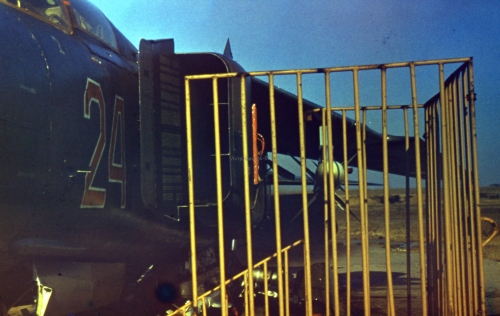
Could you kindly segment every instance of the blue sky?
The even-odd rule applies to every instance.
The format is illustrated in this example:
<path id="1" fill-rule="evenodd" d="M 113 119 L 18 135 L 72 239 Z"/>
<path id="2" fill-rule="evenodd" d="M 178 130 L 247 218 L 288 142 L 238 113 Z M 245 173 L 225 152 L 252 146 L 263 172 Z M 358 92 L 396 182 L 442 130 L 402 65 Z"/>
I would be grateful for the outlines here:
<path id="1" fill-rule="evenodd" d="M 174 38 L 176 52 L 188 52 L 223 51 L 226 40 L 230 38 L 234 58 L 248 71 L 258 70 L 310 68 L 340 66 L 473 56 L 477 103 L 477 134 L 479 150 L 480 178 L 481 186 L 500 182 L 500 152 L 499 148 L 500 122 L 500 1 L 433 0 L 415 1 L 388 0 L 382 1 L 358 0 L 349 1 L 327 0 L 292 1 L 288 0 L 194 0 L 175 1 L 167 0 L 130 1 L 126 0 L 92 0 L 122 32 L 130 40 L 137 46 L 141 38 L 150 39 Z M 321 97 L 313 94 L 306 98 L 320 101 Z"/>

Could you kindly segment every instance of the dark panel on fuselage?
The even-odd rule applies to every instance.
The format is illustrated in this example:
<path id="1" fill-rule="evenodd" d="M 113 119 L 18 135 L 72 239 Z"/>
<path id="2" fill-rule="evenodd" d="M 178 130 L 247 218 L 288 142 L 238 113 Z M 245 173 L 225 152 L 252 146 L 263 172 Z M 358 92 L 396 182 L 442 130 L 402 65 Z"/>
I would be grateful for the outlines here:
<path id="1" fill-rule="evenodd" d="M 0 9 L 3 17 L 0 21 L 4 40 L 1 48 L 2 60 L 2 73 L 9 75 L 0 77 L 0 149 L 2 153 L 0 162 L 0 171 L 2 175 L 1 190 L 3 200 L 13 198 L 15 192 L 19 192 L 19 188 L 13 184 L 17 184 L 23 188 L 22 193 L 35 198 L 40 193 L 37 189 L 46 179 L 48 153 L 45 140 L 49 135 L 49 126 L 48 122 L 50 97 L 50 85 L 47 79 L 47 66 L 42 49 L 30 30 L 19 17 L 19 13 L 2 5 Z"/>
<path id="2" fill-rule="evenodd" d="M 151 209 L 157 209 L 166 216 L 174 220 L 179 220 L 179 206 L 187 205 L 187 183 L 186 178 L 187 170 L 186 163 L 184 95 L 183 82 L 179 63 L 174 53 L 173 40 L 153 41 L 143 41 L 140 47 L 141 51 L 140 56 L 141 136 L 141 191 L 144 205 Z"/>
<path id="3" fill-rule="evenodd" d="M 141 150 L 142 194 L 145 205 L 156 209 L 168 217 L 179 220 L 183 215 L 187 221 L 187 177 L 185 93 L 184 76 L 189 75 L 224 73 L 244 70 L 239 65 L 221 55 L 211 53 L 189 54 L 175 54 L 172 40 L 146 41 L 141 42 L 140 71 L 141 99 Z M 216 213 L 208 211 L 216 204 L 215 138 L 214 131 L 214 104 L 212 80 L 191 80 L 190 87 L 191 116 L 195 204 L 199 210 L 199 216 L 206 215 L 203 223 L 208 225 L 215 224 Z M 230 201 L 234 192 L 241 192 L 243 167 L 241 159 L 237 160 L 231 158 L 241 154 L 241 142 L 240 79 L 218 79 L 219 122 L 222 170 L 223 197 Z M 242 194 L 235 198 L 241 206 Z M 231 210 L 232 213 L 244 212 Z"/>

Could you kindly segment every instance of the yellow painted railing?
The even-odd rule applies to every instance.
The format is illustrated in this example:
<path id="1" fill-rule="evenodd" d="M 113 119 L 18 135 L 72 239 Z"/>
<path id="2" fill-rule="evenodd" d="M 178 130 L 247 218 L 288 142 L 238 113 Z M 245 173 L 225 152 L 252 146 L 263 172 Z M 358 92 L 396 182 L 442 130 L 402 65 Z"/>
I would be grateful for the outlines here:
<path id="1" fill-rule="evenodd" d="M 198 302 L 199 309 L 187 304 L 171 315 L 206 314 L 206 298 L 215 291 L 220 291 L 222 316 L 230 313 L 226 292 L 228 283 L 243 280 L 244 315 L 256 315 L 255 270 L 264 274 L 264 314 L 269 316 L 268 265 L 272 258 L 276 276 L 276 308 L 278 315 L 291 315 L 290 280 L 288 249 L 301 243 L 303 253 L 304 293 L 302 305 L 305 315 L 316 315 L 313 308 L 317 295 L 313 294 L 313 284 L 311 253 L 317 250 L 317 245 L 311 245 L 309 218 L 319 214 L 309 212 L 311 193 L 308 184 L 305 125 L 311 113 L 319 115 L 323 144 L 321 152 L 322 160 L 328 166 L 334 166 L 334 157 L 347 169 L 340 180 L 331 172 L 323 172 L 322 186 L 324 241 L 324 302 L 326 315 L 378 314 L 395 315 L 485 315 L 485 302 L 479 196 L 474 84 L 471 58 L 452 59 L 313 69 L 196 75 L 185 77 L 190 224 L 192 232 L 196 231 L 195 199 L 193 170 L 200 167 L 193 164 L 191 112 L 196 110 L 191 103 L 190 82 L 211 79 L 213 87 L 214 130 L 216 178 L 213 183 L 217 189 L 219 266 L 221 284 L 216 288 L 199 296 L 196 268 L 196 233 L 191 234 L 192 293 L 191 302 Z M 225 274 L 224 213 L 235 210 L 224 210 L 222 190 L 218 82 L 222 79 L 230 79 L 239 84 L 240 131 L 243 157 L 249 157 L 249 147 L 252 141 L 248 107 L 252 101 L 248 87 L 248 78 L 261 76 L 269 85 L 268 114 L 271 170 L 278 170 L 278 163 L 281 158 L 276 120 L 288 114 L 276 111 L 276 94 L 283 92 L 274 86 L 278 76 L 295 77 L 296 103 L 289 105 L 298 121 L 300 176 L 300 190 L 303 225 L 300 241 L 287 247 L 281 245 L 283 211 L 280 199 L 280 180 L 277 172 L 273 172 L 271 181 L 274 216 L 275 254 L 254 264 L 251 189 L 253 182 L 250 162 L 243 159 L 243 194 L 246 237 L 246 267 L 252 267 L 231 278 Z M 323 75 L 324 104 L 314 110 L 304 103 L 303 82 L 308 75 Z M 398 147 L 407 157 L 398 163 L 406 166 L 406 175 L 397 179 L 403 180 L 401 200 L 390 200 L 395 186 L 391 174 L 394 138 L 391 134 L 400 136 Z M 377 145 L 381 162 L 378 178 L 384 188 L 377 190 L 382 205 L 377 209 L 372 202 L 376 198 L 373 190 L 368 190 L 370 175 L 367 171 L 375 156 L 372 152 Z M 356 158 L 357 190 L 350 189 L 348 166 L 352 166 L 352 158 Z M 369 114 L 379 119 L 377 134 L 370 127 Z M 367 96 L 376 93 L 379 105 L 367 104 Z M 394 241 L 402 242 L 405 254 L 396 253 Z M 345 93 L 346 106 L 339 105 L 336 97 Z M 336 181 L 344 182 L 344 192 L 338 193 Z M 421 91 L 433 90 L 433 94 L 423 100 Z M 355 210 L 359 215 L 359 223 L 353 221 L 350 214 Z M 366 77 L 379 78 L 370 86 L 366 85 Z M 395 222 L 400 226 L 404 233 L 395 233 Z M 342 152 L 341 159 L 334 155 L 334 150 Z M 380 135 L 377 143 L 371 139 L 375 134 Z M 334 148 L 333 143 L 343 144 L 341 148 Z M 407 100 L 394 105 L 392 100 Z M 344 91 L 338 89 L 343 86 L 351 87 Z"/>

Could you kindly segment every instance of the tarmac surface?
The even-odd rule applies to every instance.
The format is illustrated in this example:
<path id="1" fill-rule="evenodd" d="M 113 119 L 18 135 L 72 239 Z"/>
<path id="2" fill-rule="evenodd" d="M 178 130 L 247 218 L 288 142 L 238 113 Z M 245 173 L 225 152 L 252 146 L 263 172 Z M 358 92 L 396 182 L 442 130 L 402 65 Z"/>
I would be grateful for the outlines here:
<path id="1" fill-rule="evenodd" d="M 370 266 L 371 300 L 371 315 L 386 315 L 387 308 L 386 289 L 387 279 L 385 255 L 385 247 L 382 245 L 383 241 L 372 241 L 370 244 Z M 396 315 L 407 315 L 407 274 L 406 251 L 401 251 L 402 248 L 392 244 L 391 257 L 392 276 L 394 287 L 394 293 L 396 309 Z M 485 290 L 486 296 L 486 315 L 500 315 L 500 262 L 484 259 Z M 422 291 L 420 279 L 420 260 L 418 252 L 411 251 L 411 311 L 410 315 L 422 315 L 421 304 L 421 295 Z M 357 296 L 361 298 L 360 304 L 362 304 L 362 284 L 360 277 L 356 278 L 356 273 L 361 273 L 362 269 L 361 264 L 351 264 L 351 271 L 355 275 L 353 280 L 354 286 L 359 285 L 360 289 L 353 287 L 353 297 Z M 361 256 L 361 243 L 356 243 L 351 246 L 352 257 Z M 343 258 L 339 258 L 339 273 L 345 273 L 345 267 L 341 267 Z"/>
<path id="2" fill-rule="evenodd" d="M 370 297 L 371 315 L 387 315 L 387 306 L 387 279 L 384 240 L 370 240 Z M 408 315 L 407 277 L 406 252 L 403 245 L 391 244 L 391 250 L 392 276 L 393 280 L 396 315 Z M 351 295 L 352 315 L 363 315 L 363 290 L 361 256 L 361 241 L 351 241 Z M 485 286 L 487 315 L 500 315 L 500 262 L 488 259 L 484 259 Z M 420 262 L 417 252 L 411 251 L 411 311 L 410 315 L 422 315 L 421 304 Z M 339 241 L 338 246 L 338 267 L 340 292 L 341 312 L 345 312 L 346 278 L 346 249 L 345 242 Z M 298 245 L 290 254 L 290 265 L 297 268 L 302 265 L 302 247 Z M 312 264 L 323 262 L 323 246 L 317 245 L 311 245 Z M 7 315 L 14 316 L 23 316 L 23 309 L 32 310 L 33 306 L 21 306 L 10 309 Z"/>
<path id="3" fill-rule="evenodd" d="M 410 269 L 410 300 L 408 299 L 407 268 L 407 255 L 405 245 L 400 243 L 391 243 L 391 265 L 393 284 L 396 315 L 422 315 L 422 308 L 421 295 L 422 291 L 420 279 L 420 260 L 417 248 L 412 248 L 410 255 L 411 260 Z M 385 243 L 383 239 L 370 240 L 369 254 L 370 278 L 370 316 L 387 315 L 387 279 Z M 352 240 L 351 245 L 351 262 L 350 266 L 351 284 L 351 316 L 364 315 L 363 277 L 361 260 L 362 248 L 360 240 Z M 485 291 L 486 297 L 486 315 L 500 315 L 500 262 L 484 258 Z M 338 241 L 338 265 L 339 281 L 340 315 L 346 315 L 346 250 L 345 241 Z M 302 246 L 297 246 L 290 254 L 290 266 L 299 269 L 303 263 Z M 323 245 L 311 245 L 311 254 L 312 265 L 324 262 L 324 254 Z"/>

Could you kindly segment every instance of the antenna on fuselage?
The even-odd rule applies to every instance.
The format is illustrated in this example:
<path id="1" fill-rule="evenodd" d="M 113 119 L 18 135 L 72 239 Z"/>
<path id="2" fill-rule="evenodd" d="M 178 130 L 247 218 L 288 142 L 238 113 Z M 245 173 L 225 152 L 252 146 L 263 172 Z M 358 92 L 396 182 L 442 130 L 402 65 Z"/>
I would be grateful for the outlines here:
<path id="1" fill-rule="evenodd" d="M 229 38 L 228 37 L 226 44 L 226 46 L 225 46 L 223 55 L 229 58 L 233 59 L 233 55 L 232 54 L 230 42 Z"/>

